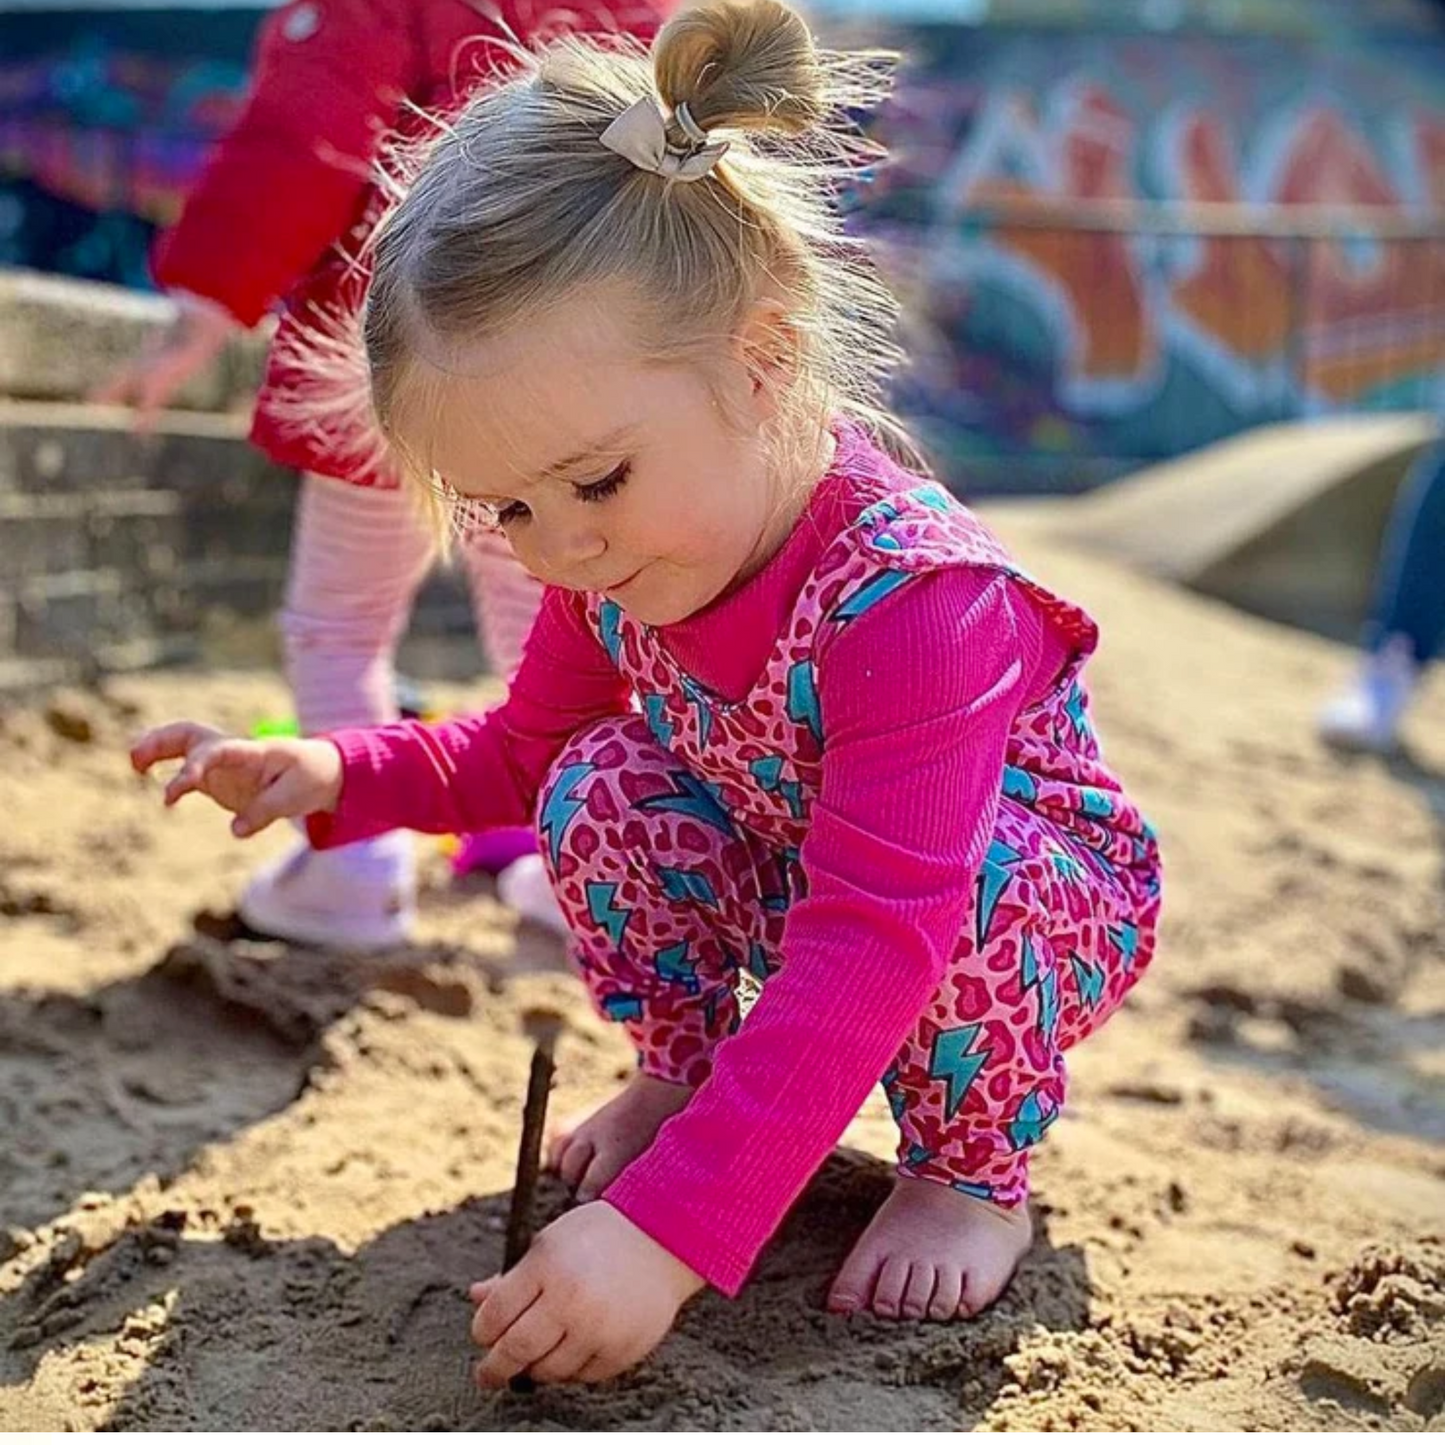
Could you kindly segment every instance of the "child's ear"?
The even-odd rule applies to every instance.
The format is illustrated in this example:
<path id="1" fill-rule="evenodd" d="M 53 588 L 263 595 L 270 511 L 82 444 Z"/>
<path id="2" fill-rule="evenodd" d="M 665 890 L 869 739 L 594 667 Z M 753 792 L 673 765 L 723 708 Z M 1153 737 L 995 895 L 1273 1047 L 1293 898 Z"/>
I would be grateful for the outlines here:
<path id="1" fill-rule="evenodd" d="M 753 401 L 759 409 L 759 420 L 769 420 L 776 410 L 778 394 L 796 377 L 798 350 L 796 329 L 782 304 L 775 300 L 764 300 L 754 305 L 736 336 L 736 347 L 749 379 Z"/>

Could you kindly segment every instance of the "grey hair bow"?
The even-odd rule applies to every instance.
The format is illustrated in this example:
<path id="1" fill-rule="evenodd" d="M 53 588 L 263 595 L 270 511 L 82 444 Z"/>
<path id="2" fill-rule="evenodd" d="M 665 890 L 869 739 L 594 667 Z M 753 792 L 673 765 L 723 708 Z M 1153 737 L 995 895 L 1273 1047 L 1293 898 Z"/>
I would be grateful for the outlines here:
<path id="1" fill-rule="evenodd" d="M 693 143 L 685 149 L 668 145 L 666 124 L 661 107 L 655 97 L 645 96 L 637 101 L 608 126 L 600 138 L 602 144 L 643 170 L 677 181 L 689 182 L 704 178 L 710 173 L 729 148 L 728 142 L 708 143 L 704 132 L 694 122 L 684 103 L 678 107 L 674 118 Z"/>

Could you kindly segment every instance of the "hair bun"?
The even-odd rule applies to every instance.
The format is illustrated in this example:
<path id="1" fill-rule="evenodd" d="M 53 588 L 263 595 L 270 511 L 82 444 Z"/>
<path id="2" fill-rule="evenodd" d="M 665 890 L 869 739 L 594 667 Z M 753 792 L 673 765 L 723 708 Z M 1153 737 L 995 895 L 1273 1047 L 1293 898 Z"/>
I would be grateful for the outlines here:
<path id="1" fill-rule="evenodd" d="M 681 11 L 662 28 L 653 47 L 655 79 L 660 98 L 673 110 L 685 102 L 694 120 L 705 129 L 729 128 L 799 135 L 823 121 L 828 111 L 827 78 L 809 28 L 800 15 L 778 0 L 706 0 Z"/>

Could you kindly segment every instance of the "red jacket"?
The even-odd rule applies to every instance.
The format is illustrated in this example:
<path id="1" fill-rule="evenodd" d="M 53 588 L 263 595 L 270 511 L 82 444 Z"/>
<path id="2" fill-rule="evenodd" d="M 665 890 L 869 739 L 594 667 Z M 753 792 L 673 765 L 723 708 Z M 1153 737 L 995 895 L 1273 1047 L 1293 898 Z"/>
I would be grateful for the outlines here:
<path id="1" fill-rule="evenodd" d="M 215 147 L 177 224 L 159 239 L 152 262 L 159 285 L 208 297 L 252 327 L 282 299 L 285 305 L 252 422 L 252 441 L 280 464 L 369 484 L 385 479 L 324 439 L 321 430 L 286 424 L 287 398 L 294 395 L 296 370 L 286 359 L 297 321 L 357 303 L 359 282 L 347 260 L 376 214 L 377 192 L 370 178 L 380 143 L 392 128 L 407 129 L 408 101 L 434 112 L 451 109 L 491 73 L 500 55 L 495 43 L 511 36 L 526 42 L 563 16 L 571 30 L 627 30 L 649 40 L 669 0 L 571 0 L 563 12 L 540 0 L 291 0 L 267 19 L 258 37 L 251 94 L 236 127 Z"/>

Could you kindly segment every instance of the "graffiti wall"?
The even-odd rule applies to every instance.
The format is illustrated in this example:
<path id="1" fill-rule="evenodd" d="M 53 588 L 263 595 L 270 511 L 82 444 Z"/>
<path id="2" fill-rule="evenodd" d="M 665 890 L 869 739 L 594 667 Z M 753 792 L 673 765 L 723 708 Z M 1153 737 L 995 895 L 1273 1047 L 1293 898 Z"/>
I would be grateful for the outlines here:
<path id="1" fill-rule="evenodd" d="M 955 479 L 978 490 L 1080 486 L 1143 461 L 1176 454 L 1262 421 L 1336 410 L 1427 405 L 1445 364 L 1445 8 L 1407 0 L 1234 0 L 1234 33 L 1146 33 L 1118 25 L 1119 0 L 1049 0 L 1053 25 L 919 23 L 899 36 L 911 62 L 881 131 L 896 153 L 863 200 L 858 220 L 882 240 L 914 321 L 915 366 L 900 401 Z M 155 229 L 174 215 L 208 148 L 240 106 L 259 7 L 216 10 L 0 11 L 0 262 L 148 286 L 146 257 Z M 1267 236 L 1171 223 L 1180 203 L 1272 207 Z M 1321 207 L 1369 207 L 1372 223 L 1320 229 Z M 1006 5 L 937 1 L 923 10 L 960 17 L 1003 14 Z M 900 15 L 905 6 L 832 0 L 832 9 Z M 1142 0 L 1144 11 L 1188 14 L 1185 0 Z M 1284 14 L 1303 22 L 1284 33 L 1263 33 Z M 1348 28 L 1343 17 L 1369 14 L 1373 29 Z"/>
<path id="2" fill-rule="evenodd" d="M 983 487 L 1078 485 L 1141 460 L 1169 456 L 1262 421 L 1341 410 L 1430 405 L 1445 361 L 1445 22 L 1438 41 L 1325 47 L 1315 40 L 1248 37 L 1046 34 L 921 27 L 907 38 L 915 62 L 880 130 L 896 152 L 863 208 L 868 225 L 887 242 L 893 273 L 919 323 L 918 361 L 903 403 L 954 468 Z M 1239 234 L 1241 217 L 1180 223 L 1179 203 L 1271 207 L 1270 235 Z M 1370 207 L 1368 224 L 1341 225 L 1324 213 L 1337 207 Z"/>
<path id="3" fill-rule="evenodd" d="M 146 257 L 155 229 L 174 216 L 212 141 L 237 115 L 244 91 L 248 55 L 260 8 L 219 11 L 0 11 L 0 262 L 143 287 L 150 285 Z"/>

